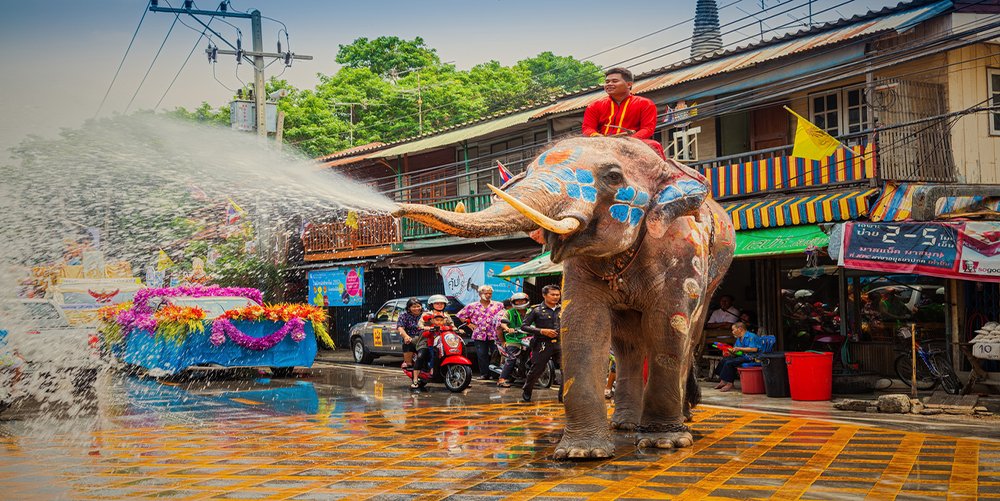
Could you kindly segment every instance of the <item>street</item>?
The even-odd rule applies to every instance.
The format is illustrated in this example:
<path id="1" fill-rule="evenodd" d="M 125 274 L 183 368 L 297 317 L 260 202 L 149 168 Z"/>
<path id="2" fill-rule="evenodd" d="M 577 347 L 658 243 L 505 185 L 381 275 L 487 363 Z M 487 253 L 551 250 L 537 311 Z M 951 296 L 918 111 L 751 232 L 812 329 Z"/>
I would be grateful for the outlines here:
<path id="1" fill-rule="evenodd" d="M 94 390 L 94 403 L 74 416 L 42 409 L 9 411 L 0 422 L 4 451 L 0 456 L 0 488 L 7 499 L 131 499 L 150 497 L 177 499 L 405 499 L 702 498 L 857 499 L 866 497 L 911 499 L 1000 497 L 1000 441 L 926 433 L 918 423 L 889 424 L 890 428 L 845 421 L 843 416 L 820 416 L 821 402 L 802 411 L 756 411 L 704 404 L 694 415 L 695 447 L 676 451 L 636 450 L 629 434 L 619 433 L 615 459 L 589 462 L 555 462 L 549 457 L 562 432 L 562 410 L 552 390 L 537 390 L 534 403 L 520 403 L 518 388 L 502 390 L 478 380 L 464 394 L 451 394 L 439 385 L 411 394 L 391 359 L 368 367 L 340 361 L 324 362 L 294 378 L 270 379 L 231 373 L 166 382 L 111 373 L 102 375 Z M 952 425 L 958 435 L 976 435 L 975 431 Z M 818 417 L 792 417 L 806 412 Z"/>

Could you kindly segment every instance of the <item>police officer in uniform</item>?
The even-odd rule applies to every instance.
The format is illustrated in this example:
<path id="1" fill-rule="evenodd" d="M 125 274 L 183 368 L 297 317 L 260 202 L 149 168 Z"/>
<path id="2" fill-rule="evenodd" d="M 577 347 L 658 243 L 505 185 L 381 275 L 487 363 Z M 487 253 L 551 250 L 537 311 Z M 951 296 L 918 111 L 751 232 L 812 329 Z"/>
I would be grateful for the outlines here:
<path id="1" fill-rule="evenodd" d="M 543 303 L 534 307 L 524 319 L 521 329 L 525 332 L 533 336 L 530 346 L 532 367 L 523 386 L 522 399 L 526 402 L 530 402 L 533 388 L 539 378 L 546 367 L 549 360 L 560 355 L 559 337 L 560 333 L 561 293 L 560 287 L 556 285 L 548 285 L 542 288 Z M 558 401 L 562 402 L 562 388 L 560 385 Z"/>

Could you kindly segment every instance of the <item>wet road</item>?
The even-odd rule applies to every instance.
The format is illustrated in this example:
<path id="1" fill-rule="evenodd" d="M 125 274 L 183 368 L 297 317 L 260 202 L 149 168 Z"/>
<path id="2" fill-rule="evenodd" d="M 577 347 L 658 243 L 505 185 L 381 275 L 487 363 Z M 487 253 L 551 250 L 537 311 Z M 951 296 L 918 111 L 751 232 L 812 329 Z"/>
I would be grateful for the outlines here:
<path id="1" fill-rule="evenodd" d="M 259 498 L 282 499 L 560 499 L 589 497 L 594 499 L 725 498 L 831 499 L 880 498 L 920 499 L 1000 497 L 1000 443 L 838 421 L 712 406 L 701 407 L 694 416 L 695 447 L 676 451 L 636 451 L 629 435 L 619 434 L 617 456 L 611 460 L 579 463 L 552 462 L 548 458 L 560 435 L 563 413 L 553 391 L 536 390 L 533 404 L 519 403 L 519 389 L 501 391 L 478 381 L 464 394 L 451 394 L 438 385 L 426 393 L 410 394 L 397 369 L 338 365 L 314 371 L 304 379 L 205 379 L 166 384 L 152 380 L 117 375 L 100 378 L 87 406 L 72 415 L 39 409 L 4 415 L 0 425 L 0 491 L 5 499 L 234 499 Z"/>

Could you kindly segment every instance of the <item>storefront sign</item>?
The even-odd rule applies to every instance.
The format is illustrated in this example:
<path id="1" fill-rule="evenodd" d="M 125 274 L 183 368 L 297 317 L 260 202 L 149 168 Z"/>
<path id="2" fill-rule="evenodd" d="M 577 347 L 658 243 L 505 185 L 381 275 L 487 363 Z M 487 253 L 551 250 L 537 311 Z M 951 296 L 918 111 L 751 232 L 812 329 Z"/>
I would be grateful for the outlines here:
<path id="1" fill-rule="evenodd" d="M 314 271 L 309 272 L 308 277 L 309 294 L 308 302 L 314 306 L 333 307 L 361 306 L 364 298 L 364 267 L 339 267 L 330 269 Z"/>
<path id="2" fill-rule="evenodd" d="M 850 222 L 845 224 L 843 246 L 839 263 L 846 268 L 888 272 L 920 274 L 932 276 L 1000 282 L 1000 222 L 969 222 L 949 223 L 937 222 L 915 223 L 872 223 Z"/>
<path id="3" fill-rule="evenodd" d="M 735 257 L 743 257 L 794 254 L 803 253 L 811 246 L 819 248 L 826 247 L 829 243 L 829 237 L 818 227 L 814 225 L 804 225 L 802 226 L 770 228 L 757 230 L 742 230 L 736 232 L 736 240 Z"/>
<path id="4" fill-rule="evenodd" d="M 497 276 L 503 272 L 522 263 L 516 262 L 479 262 L 458 265 L 442 266 L 440 270 L 446 295 L 453 296 L 463 303 L 468 304 L 479 300 L 478 287 L 482 285 L 490 285 L 494 290 L 493 299 L 499 301 L 509 298 L 512 294 L 521 289 L 514 284 Z"/>

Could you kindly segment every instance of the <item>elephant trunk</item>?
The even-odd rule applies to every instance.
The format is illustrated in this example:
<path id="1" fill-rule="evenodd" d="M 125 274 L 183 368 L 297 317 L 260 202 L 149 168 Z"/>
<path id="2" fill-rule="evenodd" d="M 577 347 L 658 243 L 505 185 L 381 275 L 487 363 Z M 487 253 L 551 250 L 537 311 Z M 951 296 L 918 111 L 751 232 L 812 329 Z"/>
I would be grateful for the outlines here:
<path id="1" fill-rule="evenodd" d="M 471 213 L 454 212 L 420 204 L 401 203 L 392 214 L 397 217 L 406 217 L 448 234 L 462 237 L 471 238 L 533 231 L 540 226 L 507 203 L 497 199 L 491 206 L 484 210 Z M 552 203 L 541 191 L 520 183 L 512 191 L 517 192 L 519 198 L 542 204 L 539 210 L 547 212 L 546 206 Z"/>

